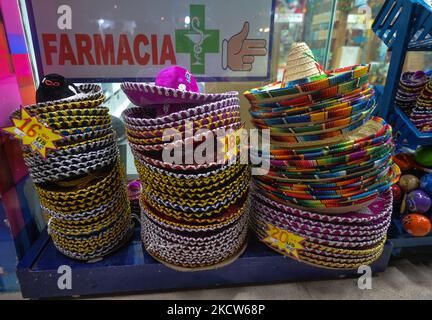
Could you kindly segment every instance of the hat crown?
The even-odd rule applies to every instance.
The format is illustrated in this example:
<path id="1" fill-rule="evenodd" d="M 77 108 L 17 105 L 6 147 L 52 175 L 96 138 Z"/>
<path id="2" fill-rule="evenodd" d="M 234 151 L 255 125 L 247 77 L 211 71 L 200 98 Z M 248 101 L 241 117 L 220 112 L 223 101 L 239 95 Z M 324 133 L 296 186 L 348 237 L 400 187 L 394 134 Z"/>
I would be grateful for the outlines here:
<path id="1" fill-rule="evenodd" d="M 285 69 L 283 80 L 284 83 L 288 83 L 303 79 L 322 75 L 325 73 L 321 66 L 316 60 L 314 54 L 306 43 L 293 43 L 289 52 Z"/>
<path id="2" fill-rule="evenodd" d="M 156 78 L 155 82 L 156 86 L 170 88 L 177 90 L 184 91 L 195 92 L 199 92 L 199 88 L 197 83 L 194 77 L 187 69 L 177 66 L 173 66 L 164 69 L 160 71 Z"/>
<path id="3" fill-rule="evenodd" d="M 36 92 L 36 102 L 41 103 L 49 101 L 54 101 L 68 98 L 76 95 L 80 93 L 79 89 L 71 82 L 67 79 L 61 75 L 57 74 L 48 74 L 43 77 Z"/>

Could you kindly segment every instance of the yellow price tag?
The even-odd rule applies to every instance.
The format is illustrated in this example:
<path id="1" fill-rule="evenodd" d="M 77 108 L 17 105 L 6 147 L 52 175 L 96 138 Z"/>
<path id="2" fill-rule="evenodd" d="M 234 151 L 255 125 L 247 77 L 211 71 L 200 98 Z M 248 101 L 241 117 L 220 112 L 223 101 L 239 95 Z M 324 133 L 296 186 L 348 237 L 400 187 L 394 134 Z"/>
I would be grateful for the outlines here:
<path id="1" fill-rule="evenodd" d="M 23 144 L 29 146 L 33 151 L 38 152 L 45 160 L 48 149 L 56 150 L 57 148 L 53 142 L 63 139 L 64 137 L 56 133 L 44 124 L 38 121 L 37 117 L 33 117 L 21 106 L 20 113 L 20 118 L 12 118 L 14 126 L 4 128 L 0 129 L 12 135 L 17 139 L 21 140 Z"/>
<path id="2" fill-rule="evenodd" d="M 219 138 L 219 142 L 224 146 L 224 160 L 227 161 L 239 155 L 241 147 L 240 142 L 241 144 L 241 134 L 243 133 L 243 129 L 239 129 L 239 130 L 230 131 L 226 132 L 225 136 L 221 138 Z"/>
<path id="3" fill-rule="evenodd" d="M 301 237 L 287 231 L 274 226 L 270 224 L 266 224 L 268 228 L 266 232 L 268 237 L 263 240 L 270 245 L 284 252 L 298 260 L 299 260 L 299 250 L 303 250 L 304 248 L 302 244 L 305 240 L 305 239 Z"/>

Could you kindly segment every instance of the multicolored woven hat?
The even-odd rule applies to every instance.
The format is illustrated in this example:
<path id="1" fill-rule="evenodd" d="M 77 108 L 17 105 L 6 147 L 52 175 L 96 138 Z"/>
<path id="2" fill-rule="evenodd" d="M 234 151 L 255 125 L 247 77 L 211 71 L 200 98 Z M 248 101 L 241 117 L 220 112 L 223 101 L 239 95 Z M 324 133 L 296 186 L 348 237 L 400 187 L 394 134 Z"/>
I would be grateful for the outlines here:
<path id="1" fill-rule="evenodd" d="M 335 70 L 328 72 L 328 76 L 322 79 L 316 80 L 305 84 L 297 85 L 290 87 L 285 87 L 284 82 L 278 82 L 243 93 L 253 106 L 258 105 L 274 103 L 280 103 L 288 100 L 304 98 L 310 95 L 315 95 L 317 100 L 320 97 L 333 97 L 339 94 L 345 94 L 353 90 L 366 83 L 370 67 L 369 65 L 358 65 L 354 66 Z"/>
<path id="2" fill-rule="evenodd" d="M 429 81 L 424 87 L 420 94 L 416 95 L 416 101 L 413 108 L 404 110 L 409 116 L 414 125 L 416 126 L 419 131 L 428 133 L 432 131 L 432 81 Z"/>
<path id="3" fill-rule="evenodd" d="M 429 76 L 425 72 L 421 71 L 415 72 L 406 72 L 402 74 L 398 90 L 396 96 L 395 100 L 398 105 L 404 110 L 408 112 L 416 105 L 417 98 L 421 93 L 427 84 L 429 80 Z"/>
<path id="4" fill-rule="evenodd" d="M 145 83 L 135 83 L 127 82 L 122 84 L 122 89 L 135 106 L 146 107 L 153 105 L 163 105 L 192 104 L 196 105 L 209 103 L 237 96 L 237 92 L 231 92 L 220 94 L 201 94 L 195 79 L 191 73 L 184 68 L 177 66 L 173 66 L 161 71 L 156 78 L 155 84 Z"/>
<path id="5" fill-rule="evenodd" d="M 349 269 L 374 262 L 382 253 L 391 217 L 392 201 L 386 195 L 391 195 L 390 188 L 400 178 L 400 170 L 393 162 L 391 154 L 394 149 L 392 141 L 392 129 L 383 119 L 372 116 L 376 105 L 373 88 L 368 83 L 369 65 L 360 65 L 317 74 L 308 78 L 295 70 L 290 79 L 288 68 L 284 76 L 289 82 L 282 81 L 248 91 L 244 94 L 251 104 L 252 121 L 259 129 L 268 130 L 270 135 L 270 149 L 252 147 L 252 159 L 259 158 L 269 167 L 268 174 L 253 178 L 251 225 L 259 238 L 273 249 L 301 261 L 326 268 Z M 299 59 L 298 48 L 288 55 Z M 306 68 L 305 73 L 311 72 L 312 68 Z M 301 45 L 302 50 L 307 50 L 305 45 Z M 363 213 L 368 210 L 370 217 Z M 385 209 L 380 205 L 385 201 Z M 307 58 L 301 61 L 307 64 Z"/>
<path id="6" fill-rule="evenodd" d="M 291 47 L 290 52 L 288 56 L 284 74 L 283 78 L 283 82 L 288 86 L 293 86 L 297 84 L 301 84 L 309 82 L 313 79 L 317 79 L 321 76 L 326 74 L 320 64 L 316 61 L 312 52 L 306 43 L 294 43 Z"/>
<path id="7" fill-rule="evenodd" d="M 361 211 L 348 213 L 341 216 L 333 217 L 300 210 L 275 202 L 256 193 L 252 198 L 251 226 L 261 240 L 272 249 L 302 262 L 331 269 L 356 269 L 361 265 L 370 264 L 379 258 L 382 252 L 388 228 L 390 224 L 392 211 L 392 194 L 389 190 Z"/>
<path id="8" fill-rule="evenodd" d="M 100 86 L 91 84 L 76 86 L 59 75 L 49 75 L 44 77 L 37 91 L 37 104 L 24 107 L 26 111 L 55 132 L 64 135 L 63 139 L 56 144 L 56 150 L 49 151 L 45 158 L 28 148 L 23 146 L 24 160 L 29 169 L 31 178 L 35 182 L 42 209 L 48 221 L 48 232 L 58 250 L 65 255 L 74 259 L 87 261 L 103 257 L 113 252 L 128 240 L 132 232 L 132 227 L 129 202 L 127 198 L 125 177 L 120 164 L 117 136 L 112 126 L 108 108 L 101 106 L 105 99 Z"/>
<path id="9" fill-rule="evenodd" d="M 217 132 L 223 130 L 235 132 L 242 127 L 239 102 L 236 91 L 223 94 L 201 94 L 192 75 L 183 68 L 173 67 L 160 72 L 156 80 L 156 85 L 123 83 L 122 88 L 136 106 L 123 112 L 128 139 L 133 152 L 142 187 L 140 198 L 141 209 L 142 239 L 146 250 L 157 260 L 171 268 L 181 271 L 195 271 L 219 267 L 234 261 L 245 250 L 249 209 L 248 197 L 250 182 L 250 165 L 242 165 L 237 155 L 238 147 L 236 143 L 233 152 L 229 155 L 223 150 L 223 157 L 200 162 L 195 159 L 186 161 L 186 155 L 194 154 L 199 147 L 210 140 L 214 143 L 211 151 L 219 150 Z M 181 163 L 168 162 L 164 156 L 166 150 L 171 148 L 181 149 Z M 167 141 L 163 139 L 166 129 L 178 133 Z M 186 144 L 191 148 L 186 150 Z"/>

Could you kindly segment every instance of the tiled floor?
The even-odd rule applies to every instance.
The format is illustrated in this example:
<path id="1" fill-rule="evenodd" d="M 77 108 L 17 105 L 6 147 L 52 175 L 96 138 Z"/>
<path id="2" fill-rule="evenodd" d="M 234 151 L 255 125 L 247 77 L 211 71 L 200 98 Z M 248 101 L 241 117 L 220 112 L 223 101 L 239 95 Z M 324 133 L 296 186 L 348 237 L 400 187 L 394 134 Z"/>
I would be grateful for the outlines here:
<path id="1" fill-rule="evenodd" d="M 175 299 L 217 299 L 238 299 L 250 300 L 257 299 L 287 299 L 291 300 L 308 299 L 383 299 L 387 300 L 392 299 L 432 299 L 432 263 L 413 263 L 407 260 L 400 260 L 392 263 L 386 272 L 373 279 L 373 286 L 372 290 L 363 291 L 358 289 L 357 281 L 353 279 L 285 284 L 262 286 L 230 288 L 226 289 L 205 290 L 151 294 L 146 294 L 127 296 L 98 297 L 93 299 L 130 299 L 134 300 L 149 299 L 162 299 L 166 300 Z M 21 299 L 20 294 L 2 294 L 0 299 Z"/>

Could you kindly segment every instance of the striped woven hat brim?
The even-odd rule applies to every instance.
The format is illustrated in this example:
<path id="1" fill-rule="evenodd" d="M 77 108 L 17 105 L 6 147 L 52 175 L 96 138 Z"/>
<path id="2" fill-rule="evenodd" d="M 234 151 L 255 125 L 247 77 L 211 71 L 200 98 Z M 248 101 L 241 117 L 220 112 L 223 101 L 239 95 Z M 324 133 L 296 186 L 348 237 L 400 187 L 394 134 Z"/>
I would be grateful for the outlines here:
<path id="1" fill-rule="evenodd" d="M 326 79 L 321 80 L 314 82 L 296 86 L 291 88 L 281 88 L 281 83 L 261 88 L 251 90 L 244 93 L 247 99 L 252 103 L 269 103 L 296 98 L 297 97 L 330 88 L 338 87 L 339 86 L 368 75 L 370 67 L 369 65 L 360 65 L 337 70 L 335 70 L 334 74 Z"/>
<path id="2" fill-rule="evenodd" d="M 294 105 L 290 106 L 279 106 L 275 108 L 268 108 L 263 109 L 252 106 L 250 112 L 253 118 L 260 119 L 282 118 L 286 117 L 307 115 L 349 106 L 352 106 L 372 99 L 374 95 L 375 91 L 371 91 L 367 90 L 358 94 L 339 99 L 328 99 L 322 100 L 317 103 L 303 104 L 299 106 Z"/>

